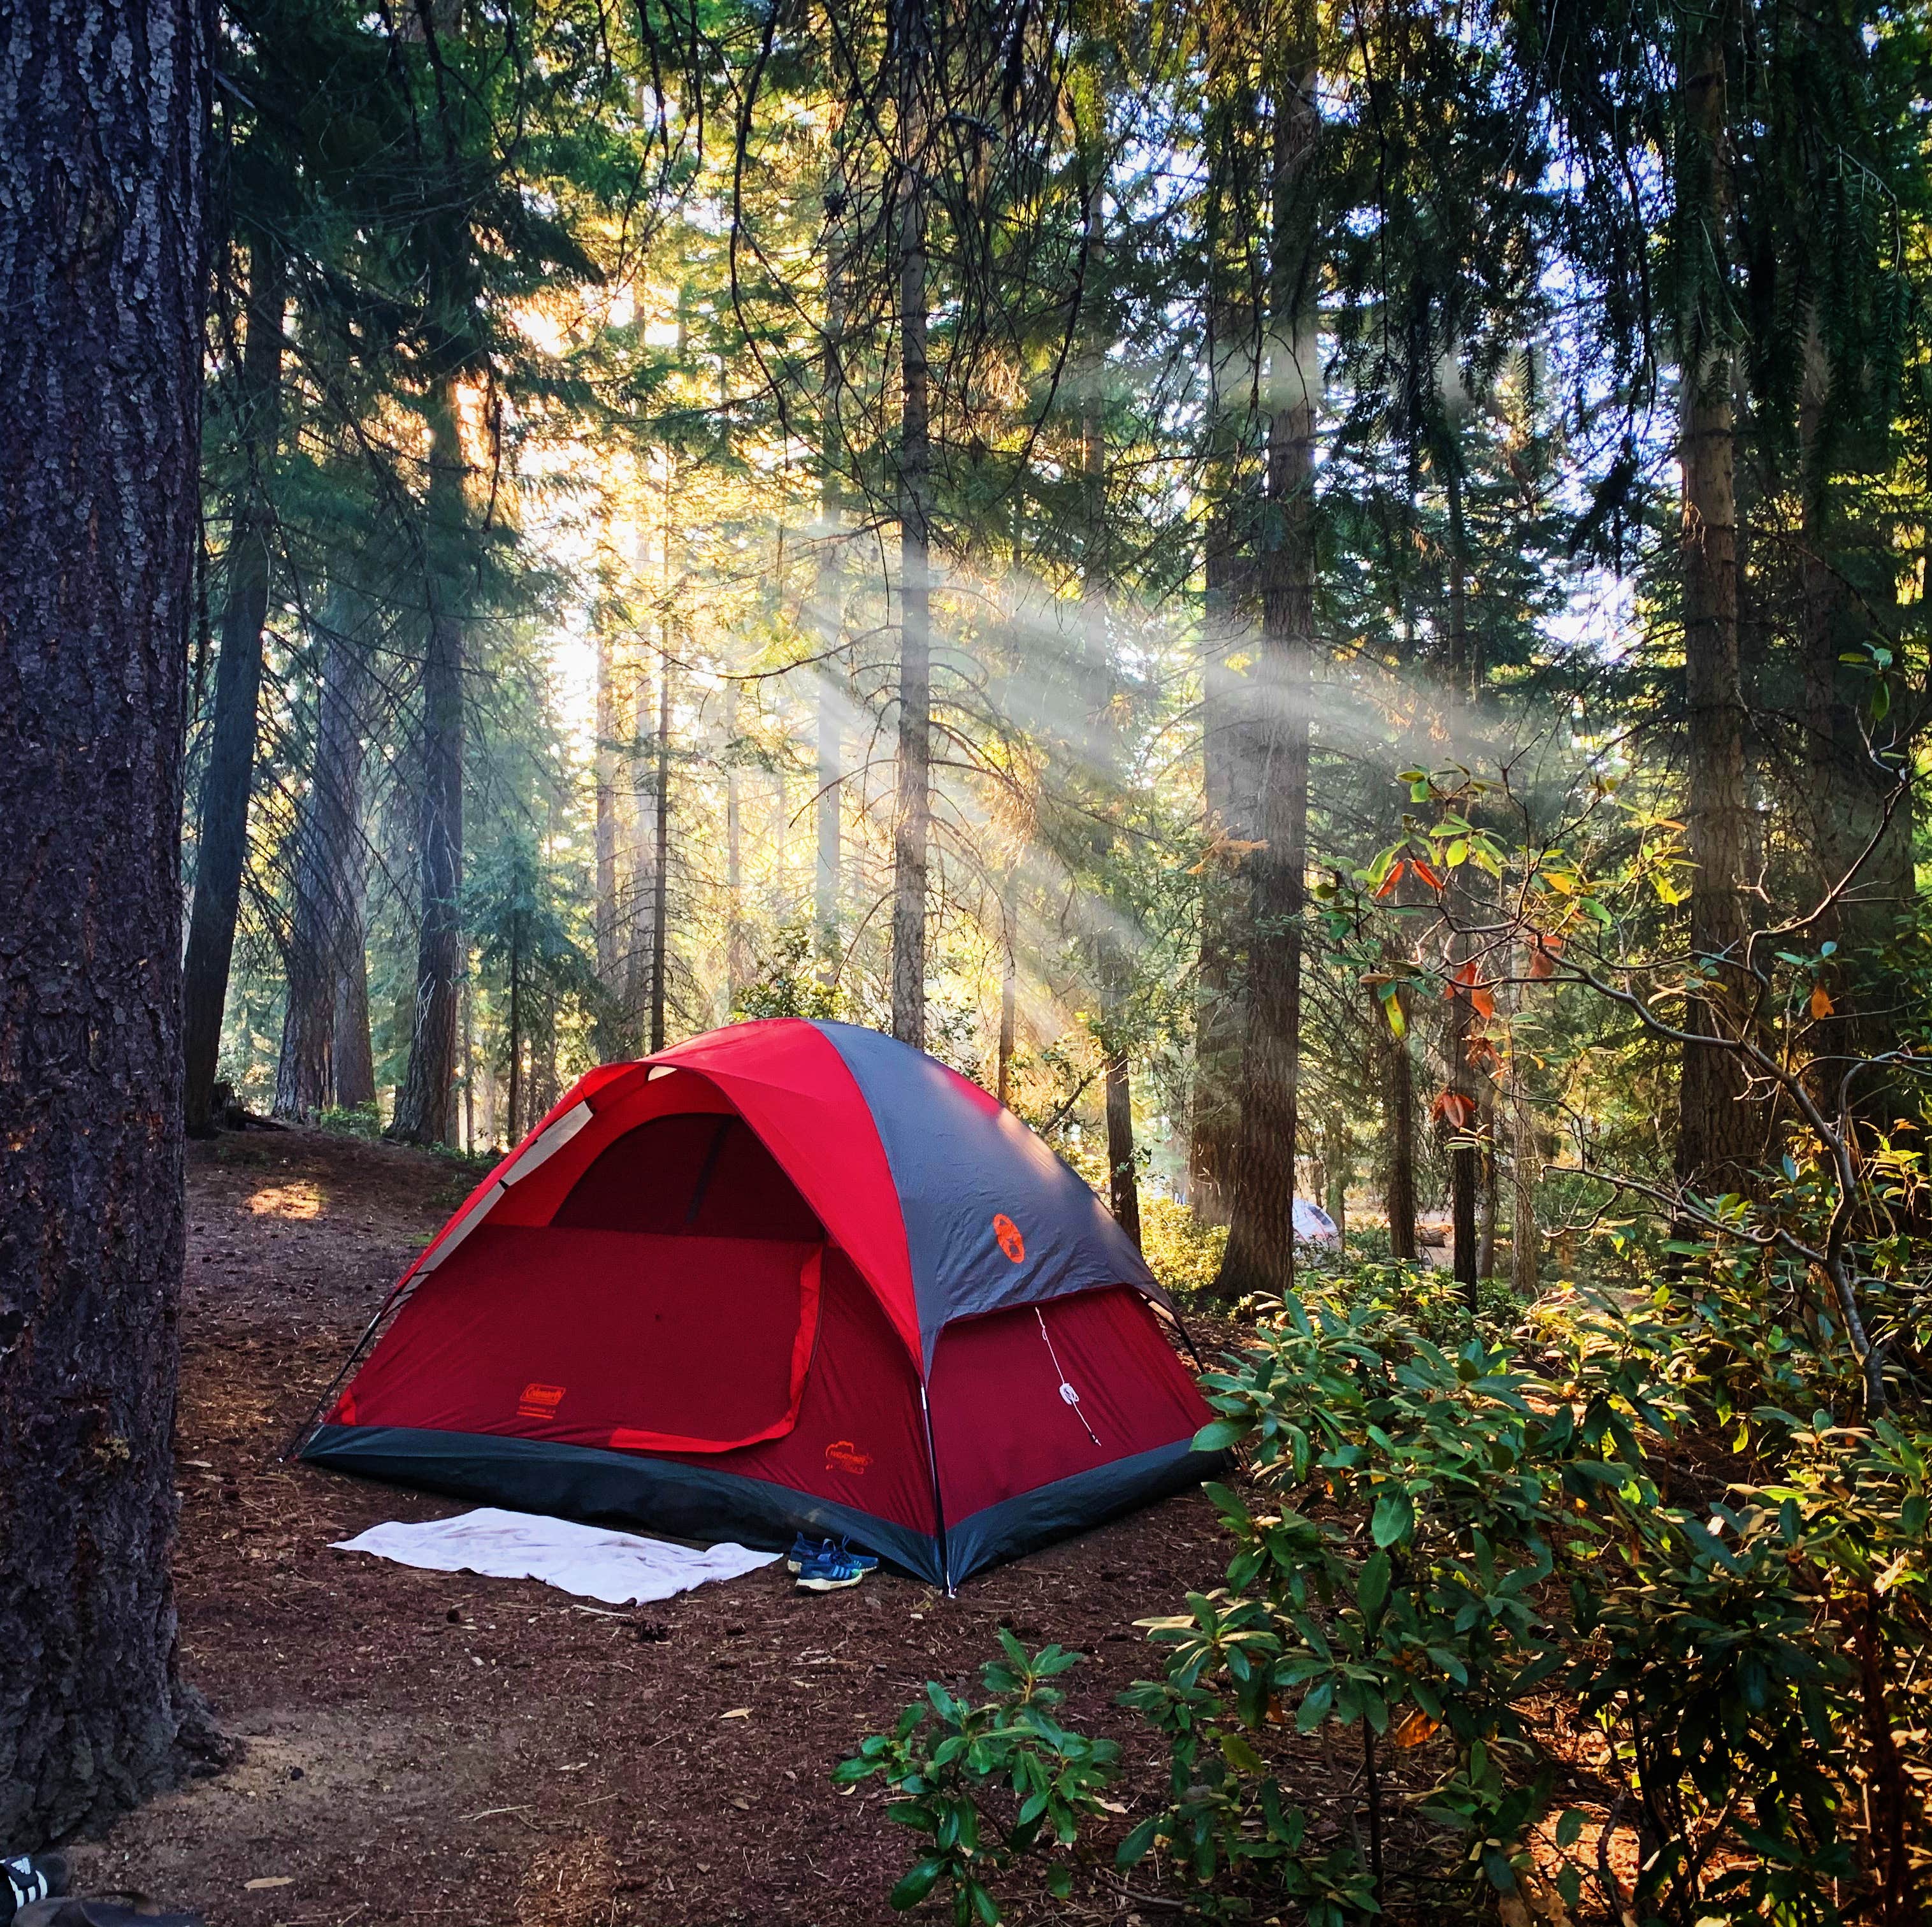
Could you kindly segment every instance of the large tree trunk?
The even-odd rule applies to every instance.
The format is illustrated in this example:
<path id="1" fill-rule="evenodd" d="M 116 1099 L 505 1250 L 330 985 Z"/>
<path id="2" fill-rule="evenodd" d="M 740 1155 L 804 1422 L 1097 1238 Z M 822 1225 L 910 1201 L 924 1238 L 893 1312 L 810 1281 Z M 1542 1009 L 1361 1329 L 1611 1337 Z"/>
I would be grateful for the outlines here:
<path id="1" fill-rule="evenodd" d="M 1252 306 L 1232 234 L 1246 238 L 1233 188 L 1239 170 L 1233 107 L 1222 101 L 1209 120 L 1208 359 L 1210 387 L 1210 443 L 1203 562 L 1202 732 L 1205 827 L 1214 851 L 1202 869 L 1200 938 L 1196 991 L 1195 1064 L 1190 1116 L 1190 1187 L 1192 1211 L 1203 1223 L 1227 1224 L 1232 1206 L 1246 1006 L 1244 977 L 1245 874 L 1238 848 L 1254 841 L 1260 769 L 1250 680 L 1230 659 L 1249 652 L 1254 582 L 1250 547 L 1253 532 L 1240 462 L 1240 422 L 1252 403 L 1252 378 L 1243 380 L 1240 364 L 1253 365 Z"/>
<path id="2" fill-rule="evenodd" d="M 892 0 L 892 29 L 898 68 L 899 165 L 894 240 L 898 267 L 902 419 L 897 461 L 897 515 L 900 536 L 901 639 L 891 941 L 892 1027 L 894 1037 L 922 1049 L 926 1028 L 926 955 L 931 806 L 930 535 L 930 445 L 927 268 L 922 170 L 926 164 L 924 131 L 930 47 L 924 0 Z"/>
<path id="3" fill-rule="evenodd" d="M 251 241 L 245 336 L 237 389 L 237 415 L 244 473 L 232 505 L 226 588 L 209 750 L 200 793 L 195 880 L 184 977 L 184 1101 L 188 1129 L 197 1136 L 212 1130 L 212 1103 L 247 851 L 248 815 L 256 749 L 263 630 L 269 595 L 276 521 L 267 494 L 278 443 L 286 269 L 280 250 L 259 236 Z"/>
<path id="4" fill-rule="evenodd" d="M 1688 1027 L 1717 1037 L 1740 1034 L 1746 997 L 1735 965 L 1749 932 L 1744 889 L 1749 831 L 1745 757 L 1746 722 L 1741 681 L 1732 354 L 1723 337 L 1719 295 L 1687 302 L 1679 341 L 1683 504 L 1681 548 L 1688 730 L 1687 842 L 1694 865 L 1689 917 L 1693 966 L 1711 972 L 1706 989 L 1688 1002 Z M 1689 246 L 1729 264 L 1732 215 L 1723 14 L 1694 49 L 1683 80 L 1684 143 L 1677 172 L 1679 215 Z M 1706 1193 L 1742 1188 L 1759 1147 L 1742 1067 L 1735 1052 L 1714 1044 L 1686 1046 L 1682 1054 L 1676 1168 L 1680 1182 Z"/>
<path id="5" fill-rule="evenodd" d="M 287 991 L 274 1106 L 276 1116 L 310 1118 L 336 1098 L 338 1081 L 334 1062 L 339 994 L 352 944 L 359 955 L 362 938 L 352 876 L 361 860 L 360 793 L 367 671 L 359 644 L 332 627 L 326 639 L 313 777 L 297 833 L 296 900 L 287 965 Z"/>
<path id="6" fill-rule="evenodd" d="M 11 11 L 0 120 L 0 809 L 9 857 L 0 905 L 0 1844 L 23 1849 L 104 1820 L 176 1778 L 184 1739 L 210 1737 L 198 1702 L 176 1684 L 176 1619 L 169 1571 L 177 1513 L 172 1460 L 183 1244 L 180 866 L 182 734 L 197 535 L 211 14 L 183 0 L 47 0 Z"/>
<path id="7" fill-rule="evenodd" d="M 1239 1116 L 1239 1083 L 1247 1008 L 1240 964 L 1245 918 L 1240 899 L 1247 873 L 1240 859 L 1225 847 L 1202 871 L 1201 935 L 1196 992 L 1195 1073 L 1190 1107 L 1190 1187 L 1193 1211 L 1203 1223 L 1226 1224 L 1230 1214 Z M 1208 836 L 1220 845 L 1252 842 L 1258 761 L 1250 755 L 1253 731 L 1246 713 L 1246 678 L 1229 667 L 1228 659 L 1246 632 L 1236 587 L 1244 575 L 1225 547 L 1231 539 L 1224 517 L 1210 517 L 1205 566 L 1202 719 L 1204 787 Z"/>
<path id="8" fill-rule="evenodd" d="M 423 686 L 419 931 L 412 1036 L 404 1082 L 398 1093 L 391 1134 L 406 1142 L 431 1145 L 452 1142 L 458 1055 L 458 987 L 464 961 L 459 899 L 462 875 L 464 622 L 455 601 L 463 581 L 468 534 L 464 460 L 458 416 L 456 376 L 439 378 L 431 393 L 430 468 L 426 534 L 428 619 Z"/>
<path id="9" fill-rule="evenodd" d="M 1895 605 L 1894 584 L 1872 581 L 1857 593 L 1858 552 L 1882 550 L 1878 538 L 1844 527 L 1833 482 L 1834 442 L 1828 431 L 1831 377 L 1816 319 L 1808 338 L 1800 416 L 1804 460 L 1802 564 L 1806 800 L 1812 828 L 1813 889 L 1822 904 L 1848 876 L 1854 880 L 1808 934 L 1810 943 L 1836 942 L 1838 953 L 1823 975 L 1835 1007 L 1816 1028 L 1811 1044 L 1819 1058 L 1876 1057 L 1898 1046 L 1897 986 L 1886 953 L 1912 899 L 1912 809 L 1901 782 L 1874 755 L 1874 740 L 1890 742 L 1888 721 L 1874 719 L 1870 738 L 1864 725 L 1876 689 L 1892 695 L 1891 680 L 1845 663 L 1875 644 L 1899 654 L 1897 641 L 1876 614 Z M 1897 1082 L 1869 1073 L 1855 1085 L 1855 1097 L 1865 1115 L 1882 1127 L 1895 1114 Z M 1820 1095 L 1834 1107 L 1843 1061 L 1823 1081 Z"/>
<path id="10" fill-rule="evenodd" d="M 1262 627 L 1254 677 L 1264 745 L 1260 791 L 1260 847 L 1250 855 L 1248 999 L 1233 1211 L 1217 1290 L 1225 1297 L 1291 1290 L 1294 1280 L 1293 1218 L 1298 1133 L 1303 913 L 1305 905 L 1315 607 L 1314 440 L 1319 369 L 1315 161 L 1320 129 L 1316 104 L 1313 14 L 1306 0 L 1294 0 L 1275 86 L 1269 307 L 1267 488 L 1269 513 L 1262 551 Z"/>

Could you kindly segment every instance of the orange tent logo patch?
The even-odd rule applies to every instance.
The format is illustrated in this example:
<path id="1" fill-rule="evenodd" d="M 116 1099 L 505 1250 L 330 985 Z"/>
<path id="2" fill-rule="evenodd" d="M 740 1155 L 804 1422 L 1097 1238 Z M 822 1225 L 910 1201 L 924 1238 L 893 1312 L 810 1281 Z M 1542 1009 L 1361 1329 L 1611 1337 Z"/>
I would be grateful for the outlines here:
<path id="1" fill-rule="evenodd" d="M 566 1387 L 533 1382 L 526 1385 L 520 1397 L 517 1409 L 518 1417 L 542 1421 L 554 1420 L 557 1407 L 566 1394 Z"/>
<path id="2" fill-rule="evenodd" d="M 827 1470 L 837 1470 L 855 1475 L 865 1473 L 872 1462 L 871 1456 L 859 1450 L 850 1441 L 840 1440 L 828 1444 L 825 1451 L 825 1466 Z"/>
<path id="3" fill-rule="evenodd" d="M 1010 1261 L 1016 1264 L 1022 1262 L 1026 1256 L 1024 1238 L 1018 1226 L 1010 1217 L 1003 1213 L 995 1215 L 992 1222 L 993 1232 L 1000 1250 Z"/>

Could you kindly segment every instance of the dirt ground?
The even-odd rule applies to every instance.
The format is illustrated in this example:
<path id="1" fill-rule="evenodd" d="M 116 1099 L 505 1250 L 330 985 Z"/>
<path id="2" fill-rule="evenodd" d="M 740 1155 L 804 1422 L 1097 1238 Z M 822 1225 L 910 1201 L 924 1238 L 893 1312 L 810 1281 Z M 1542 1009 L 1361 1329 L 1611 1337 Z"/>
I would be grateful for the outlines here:
<path id="1" fill-rule="evenodd" d="M 656 1606 L 612 1613 L 536 1584 L 413 1571 L 328 1546 L 382 1519 L 439 1517 L 463 1506 L 282 1463 L 280 1455 L 388 1286 L 472 1181 L 431 1155 L 321 1133 L 260 1131 L 192 1148 L 178 1469 L 184 1503 L 177 1573 L 184 1670 L 246 1751 L 233 1769 L 159 1799 L 76 1853 L 83 1883 L 202 1910 L 214 1927 L 369 1927 L 428 1919 L 458 1927 L 706 1927 L 738 1921 L 828 1927 L 895 1919 L 884 1901 L 913 1837 L 884 1820 L 877 1781 L 842 1794 L 828 1769 L 934 1679 L 972 1687 L 1002 1621 L 1036 1645 L 1056 1639 L 1090 1655 L 1069 1677 L 1070 1711 L 1126 1742 L 1142 1799 L 1165 1782 L 1154 1741 L 1110 1705 L 1151 1657 L 1131 1622 L 1218 1579 L 1223 1551 L 1208 1505 L 1193 1494 L 970 1582 L 956 1599 L 883 1572 L 854 1592 L 800 1595 L 779 1565 Z M 1098 1871 L 1055 1918 L 1131 1925 L 1144 1916 Z"/>

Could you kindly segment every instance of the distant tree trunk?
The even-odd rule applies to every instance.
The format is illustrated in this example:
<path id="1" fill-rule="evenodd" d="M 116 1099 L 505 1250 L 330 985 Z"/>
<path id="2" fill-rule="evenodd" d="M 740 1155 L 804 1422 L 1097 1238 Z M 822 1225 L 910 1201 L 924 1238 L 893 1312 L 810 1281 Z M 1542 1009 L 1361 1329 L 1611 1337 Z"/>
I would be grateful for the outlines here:
<path id="1" fill-rule="evenodd" d="M 836 980 L 839 955 L 838 905 L 841 843 L 840 790 L 842 779 L 842 748 L 838 716 L 833 693 L 821 670 L 816 716 L 816 854 L 814 905 L 815 941 L 820 983 L 828 986 Z"/>
<path id="2" fill-rule="evenodd" d="M 472 975 L 466 971 L 461 986 L 460 1043 L 463 1102 L 462 1149 L 472 1153 L 477 1145 L 475 1086 L 475 991 Z"/>
<path id="3" fill-rule="evenodd" d="M 1217 1291 L 1226 1298 L 1291 1290 L 1294 1280 L 1293 1217 L 1298 1135 L 1303 912 L 1305 903 L 1314 629 L 1314 434 L 1319 371 L 1316 157 L 1320 130 L 1316 101 L 1313 14 L 1307 0 L 1292 0 L 1275 86 L 1269 302 L 1269 418 L 1266 479 L 1269 515 L 1262 553 L 1262 628 L 1253 676 L 1265 746 L 1260 791 L 1260 847 L 1250 856 L 1249 1010 L 1244 1043 L 1234 1205 Z"/>
<path id="4" fill-rule="evenodd" d="M 1452 1273 L 1472 1314 L 1478 1308 L 1478 1280 L 1483 1274 L 1479 1209 L 1481 1095 L 1469 1053 L 1474 1033 L 1474 986 L 1453 982 L 1447 1033 L 1448 1090 L 1459 1102 L 1460 1113 L 1449 1120 Z M 1468 617 L 1467 547 L 1460 439 L 1456 439 L 1444 465 L 1448 506 L 1447 581 L 1450 665 L 1448 710 L 1451 738 L 1462 753 L 1472 754 L 1483 671 Z M 1471 885 L 1472 872 L 1466 864 L 1450 872 L 1448 898 L 1455 922 L 1466 929 L 1476 920 L 1478 911 Z M 1474 956 L 1474 947 L 1466 935 L 1451 938 L 1448 961 L 1460 971 Z"/>
<path id="5" fill-rule="evenodd" d="M 423 684 L 420 923 L 412 1034 L 404 1082 L 398 1095 L 391 1135 L 406 1142 L 431 1145 L 451 1142 L 457 1069 L 458 986 L 464 962 L 459 897 L 462 877 L 464 645 L 463 617 L 454 601 L 464 578 L 467 528 L 464 460 L 458 410 L 457 378 L 452 373 L 439 379 L 431 393 L 430 471 L 425 536 L 428 619 Z"/>
<path id="6" fill-rule="evenodd" d="M 1109 1058 L 1105 1073 L 1105 1105 L 1110 1181 L 1110 1204 L 1113 1215 L 1138 1249 L 1142 1241 L 1130 1070 L 1126 1057 L 1117 1054 Z"/>
<path id="7" fill-rule="evenodd" d="M 1339 1109 L 1330 1109 L 1324 1118 L 1323 1135 L 1324 1175 L 1324 1201 L 1329 1217 L 1335 1226 L 1339 1238 L 1346 1239 L 1347 1220 L 1347 1195 L 1352 1175 L 1352 1153 L 1346 1121 Z"/>
<path id="8" fill-rule="evenodd" d="M 362 938 L 351 875 L 361 863 L 360 791 L 362 760 L 362 711 L 368 678 L 360 647 L 331 627 L 326 638 L 312 780 L 297 828 L 294 911 L 287 963 L 286 996 L 274 1106 L 276 1116 L 311 1118 L 336 1097 L 338 1081 L 333 1062 L 340 986 L 347 968 L 352 943 L 359 956 Z"/>
<path id="9" fill-rule="evenodd" d="M 1511 1042 L 1512 1181 L 1511 1286 L 1518 1298 L 1533 1299 L 1540 1288 L 1540 1237 L 1535 1212 L 1536 1188 L 1540 1162 L 1534 1115 L 1524 1085 L 1517 1046 Z"/>
<path id="10" fill-rule="evenodd" d="M 593 827 L 596 899 L 594 930 L 596 971 L 605 998 L 598 1027 L 598 1055 L 605 1061 L 616 1061 L 626 1055 L 629 1046 L 621 1024 L 614 1021 L 622 999 L 621 915 L 619 901 L 618 711 L 609 610 L 601 600 L 592 618 L 596 650 L 596 736 Z"/>
<path id="11" fill-rule="evenodd" d="M 652 995 L 649 1048 L 653 1054 L 665 1048 L 668 958 L 668 886 L 670 824 L 670 732 L 671 723 L 671 662 L 668 631 L 659 680 L 654 809 L 655 834 L 651 968 Z"/>
<path id="12" fill-rule="evenodd" d="M 897 65 L 898 161 L 894 243 L 898 261 L 902 395 L 901 435 L 897 455 L 897 515 L 900 536 L 901 638 L 892 923 L 891 991 L 892 1034 L 923 1049 L 926 1029 L 926 956 L 930 813 L 930 447 L 927 268 L 922 170 L 926 164 L 925 122 L 930 47 L 924 0 L 891 0 L 892 30 Z"/>
<path id="13" fill-rule="evenodd" d="M 845 251 L 840 223 L 846 200 L 843 176 L 835 176 L 833 186 L 840 214 L 828 213 L 827 303 L 820 454 L 820 560 L 815 592 L 822 658 L 818 666 L 816 704 L 816 840 L 814 905 L 814 943 L 821 987 L 836 983 L 842 961 L 839 923 L 842 762 L 838 698 L 830 665 L 844 635 L 844 518 L 841 479 L 844 446 L 841 425 L 848 295 Z"/>
<path id="14" fill-rule="evenodd" d="M 177 1514 L 172 1455 L 183 1244 L 181 905 L 182 751 L 197 548 L 212 12 L 182 0 L 48 0 L 10 11 L 0 128 L 0 813 L 9 857 L 0 914 L 0 1843 L 22 1850 L 104 1822 L 177 1778 L 184 1742 L 212 1742 L 204 1708 L 176 1679 L 177 1624 L 170 1573 Z"/>
<path id="15" fill-rule="evenodd" d="M 628 764 L 630 786 L 638 803 L 629 874 L 626 885 L 628 932 L 626 951 L 623 1000 L 626 1024 L 638 1049 L 646 1048 L 650 1000 L 650 975 L 655 954 L 654 914 L 657 894 L 654 866 L 657 837 L 656 821 L 656 720 L 657 705 L 649 671 L 640 665 L 634 684 L 634 704 L 635 722 Z"/>
<path id="16" fill-rule="evenodd" d="M 1384 1055 L 1383 1110 L 1385 1127 L 1384 1205 L 1393 1258 L 1413 1263 L 1417 1256 L 1415 1165 L 1415 1121 L 1413 1066 L 1407 1033 L 1397 1036 L 1385 1017 L 1378 1012 Z M 1400 1008 L 1400 992 L 1396 992 L 1396 1006 Z"/>
<path id="17" fill-rule="evenodd" d="M 995 1095 L 1003 1106 L 1010 1103 L 1011 1068 L 1016 1044 L 1017 986 L 1016 947 L 1017 854 L 1004 880 L 1001 893 L 1002 965 L 1000 1023 L 997 1049 Z"/>
<path id="18" fill-rule="evenodd" d="M 1479 1093 L 1478 1127 L 1482 1138 L 1478 1211 L 1477 1271 L 1479 1278 L 1494 1276 L 1499 1199 L 1499 1165 L 1496 1154 L 1496 1094 L 1493 1082 L 1483 1079 Z"/>
<path id="19" fill-rule="evenodd" d="M 508 1141 L 513 1145 L 520 1140 L 524 1127 L 521 1064 L 523 1046 L 520 928 L 518 914 L 512 911 L 508 952 Z"/>
<path id="20" fill-rule="evenodd" d="M 739 761 L 737 758 L 739 686 L 734 680 L 726 686 L 725 731 L 727 740 L 726 784 L 726 957 L 728 1006 L 734 1012 L 746 981 L 744 947 L 742 799 Z"/>
<path id="21" fill-rule="evenodd" d="M 1688 732 L 1685 822 L 1693 869 L 1689 920 L 1693 964 L 1738 957 L 1749 930 L 1744 890 L 1749 834 L 1745 715 L 1741 680 L 1732 353 L 1721 332 L 1720 297 L 1689 302 L 1678 329 L 1683 497 L 1682 554 Z M 1688 245 L 1729 264 L 1733 219 L 1726 67 L 1730 14 L 1726 8 L 1706 25 L 1685 65 L 1677 196 Z M 1718 1046 L 1690 1045 L 1683 1049 L 1676 1168 L 1680 1182 L 1706 1193 L 1742 1188 L 1758 1147 L 1744 1077 L 1735 1053 Z M 1708 987 L 1688 1004 L 1688 1025 L 1712 1035 L 1736 1036 L 1743 1022 L 1744 991 L 1735 971 L 1714 961 Z"/>
<path id="22" fill-rule="evenodd" d="M 356 830 L 345 854 L 344 875 L 344 920 L 338 938 L 338 969 L 332 1058 L 337 1104 L 349 1109 L 374 1106 L 377 1100 L 369 1008 L 367 961 L 367 899 L 369 860 L 368 835 L 358 815 Z"/>
<path id="23" fill-rule="evenodd" d="M 279 248 L 259 236 L 251 239 L 244 342 L 237 387 L 238 435 L 245 471 L 232 504 L 226 587 L 208 754 L 200 793 L 195 881 L 184 975 L 184 1103 L 188 1131 L 197 1136 L 212 1131 L 212 1103 L 248 845 L 248 815 L 256 749 L 263 632 L 270 591 L 276 519 L 268 494 L 279 437 L 286 265 Z"/>

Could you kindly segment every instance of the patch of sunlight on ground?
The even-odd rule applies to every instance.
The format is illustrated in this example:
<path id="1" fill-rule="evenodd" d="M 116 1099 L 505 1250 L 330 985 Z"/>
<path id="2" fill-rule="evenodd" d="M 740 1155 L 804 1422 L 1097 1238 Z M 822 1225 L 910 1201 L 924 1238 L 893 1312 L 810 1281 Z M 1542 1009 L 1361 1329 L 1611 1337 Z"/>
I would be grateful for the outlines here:
<path id="1" fill-rule="evenodd" d="M 287 1184 L 266 1186 L 254 1193 L 247 1201 L 249 1209 L 256 1215 L 274 1217 L 292 1220 L 310 1220 L 320 1216 L 324 1201 L 319 1187 L 310 1181 L 296 1181 Z"/>

